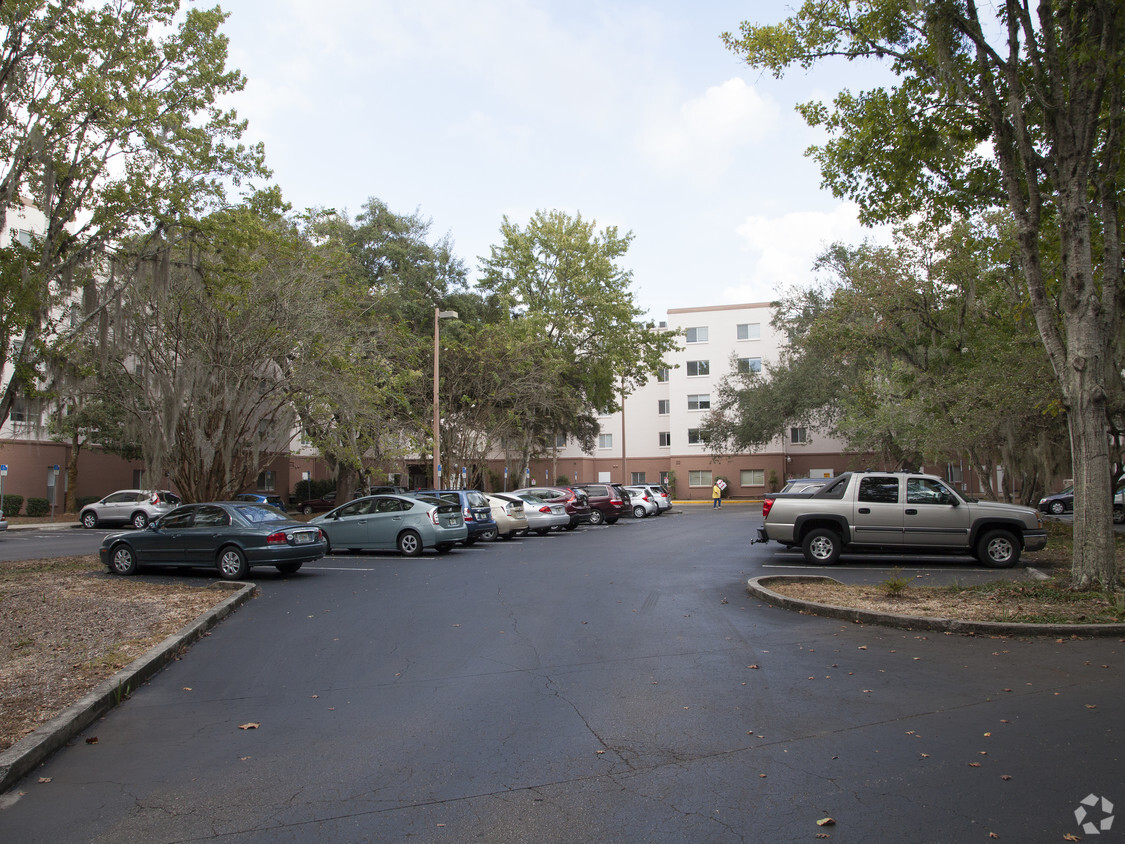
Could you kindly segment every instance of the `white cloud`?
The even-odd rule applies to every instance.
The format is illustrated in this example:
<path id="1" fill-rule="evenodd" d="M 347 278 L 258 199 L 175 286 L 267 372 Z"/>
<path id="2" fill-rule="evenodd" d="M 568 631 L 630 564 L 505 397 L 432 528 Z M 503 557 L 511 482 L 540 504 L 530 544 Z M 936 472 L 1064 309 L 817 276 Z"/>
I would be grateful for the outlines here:
<path id="1" fill-rule="evenodd" d="M 780 113 L 776 104 L 760 95 L 758 91 L 739 78 L 732 78 L 719 85 L 708 88 L 704 94 L 683 104 L 676 113 L 661 115 L 650 122 L 639 141 L 643 154 L 655 168 L 668 173 L 687 175 L 701 184 L 712 184 L 727 171 L 741 147 L 762 142 L 779 123 Z"/>
<path id="2" fill-rule="evenodd" d="M 781 289 L 789 287 L 806 287 L 814 280 L 813 263 L 826 247 L 837 241 L 856 245 L 866 239 L 889 242 L 891 230 L 884 228 L 866 228 L 858 222 L 858 208 L 854 203 L 844 202 L 827 212 L 795 212 L 772 218 L 757 216 L 749 217 L 735 230 L 745 250 L 756 257 L 738 284 L 724 288 L 723 297 L 727 303 L 765 301 L 775 298 Z"/>

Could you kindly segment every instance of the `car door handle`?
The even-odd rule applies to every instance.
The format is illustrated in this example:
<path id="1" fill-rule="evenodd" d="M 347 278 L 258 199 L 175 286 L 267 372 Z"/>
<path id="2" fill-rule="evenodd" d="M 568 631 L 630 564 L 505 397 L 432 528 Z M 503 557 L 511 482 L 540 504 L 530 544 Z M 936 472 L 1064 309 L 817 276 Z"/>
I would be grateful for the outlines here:
<path id="1" fill-rule="evenodd" d="M 905 510 L 905 514 L 908 515 L 917 515 L 918 511 L 916 509 L 910 508 Z"/>
<path id="2" fill-rule="evenodd" d="M 870 514 L 870 508 L 859 508 L 858 511 L 861 514 Z"/>

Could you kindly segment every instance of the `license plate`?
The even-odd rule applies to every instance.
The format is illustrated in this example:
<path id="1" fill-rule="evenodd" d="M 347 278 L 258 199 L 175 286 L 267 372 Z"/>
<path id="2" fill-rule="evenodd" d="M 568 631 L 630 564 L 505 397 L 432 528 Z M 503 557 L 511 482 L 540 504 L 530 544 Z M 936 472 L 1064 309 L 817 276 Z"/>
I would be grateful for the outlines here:
<path id="1" fill-rule="evenodd" d="M 447 518 L 447 526 L 454 527 L 458 526 L 458 521 L 456 517 Z"/>
<path id="2" fill-rule="evenodd" d="M 295 544 L 306 544 L 314 541 L 314 535 L 309 532 L 305 532 L 301 533 L 297 533 L 293 534 Z"/>

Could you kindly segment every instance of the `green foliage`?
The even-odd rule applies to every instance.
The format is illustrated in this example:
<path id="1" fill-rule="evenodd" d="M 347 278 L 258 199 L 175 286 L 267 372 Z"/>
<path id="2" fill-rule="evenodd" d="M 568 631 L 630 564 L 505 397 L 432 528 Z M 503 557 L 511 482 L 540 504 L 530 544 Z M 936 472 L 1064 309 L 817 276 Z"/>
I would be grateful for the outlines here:
<path id="1" fill-rule="evenodd" d="M 516 334 L 530 340 L 535 339 L 545 381 L 539 392 L 552 407 L 521 417 L 526 462 L 535 443 L 559 434 L 578 437 L 587 449 L 597 431 L 593 411 L 617 407 L 622 394 L 643 383 L 663 366 L 663 356 L 675 347 L 676 335 L 645 324 L 630 289 L 632 274 L 619 265 L 631 244 L 632 233 L 620 235 L 614 226 L 598 230 L 595 222 L 558 211 L 536 211 L 525 229 L 505 218 L 501 227 L 502 244 L 492 246 L 490 257 L 482 259 L 482 277 L 477 286 L 487 295 L 489 304 L 517 325 Z"/>
<path id="2" fill-rule="evenodd" d="M 880 583 L 880 587 L 884 594 L 889 598 L 898 598 L 903 597 L 913 582 L 913 577 L 903 577 L 901 567 L 895 567 L 892 571 L 890 577 Z"/>
<path id="3" fill-rule="evenodd" d="M 1075 585 L 1108 584 L 1116 577 L 1112 551 L 1110 461 L 1118 479 L 1125 469 L 1121 448 L 1125 400 L 1121 310 L 1125 295 L 1120 178 L 1124 153 L 1120 105 L 1125 97 L 1125 15 L 1109 0 L 1077 0 L 1063 4 L 981 4 L 964 0 L 930 3 L 884 0 L 832 1 L 806 0 L 788 19 L 777 25 L 742 24 L 740 37 L 724 34 L 723 41 L 751 65 L 781 76 L 789 66 L 807 67 L 841 57 L 886 60 L 896 84 L 859 93 L 844 90 L 830 106 L 812 102 L 800 107 L 806 121 L 825 130 L 826 143 L 809 151 L 819 163 L 824 182 L 839 196 L 855 199 L 865 222 L 921 220 L 937 226 L 1005 207 L 1018 233 L 1019 270 L 1068 424 L 1072 471 L 1082 502 L 1075 515 L 1076 534 L 1072 572 Z M 1114 455 L 1106 454 L 1106 430 L 1113 432 Z"/>
<path id="4" fill-rule="evenodd" d="M 26 515 L 30 517 L 41 517 L 50 514 L 50 505 L 48 499 L 39 497 L 29 497 L 27 500 L 26 511 Z"/>
<path id="5" fill-rule="evenodd" d="M 79 509 L 96 502 L 100 500 L 100 496 L 78 496 L 76 499 L 76 504 Z"/>
<path id="6" fill-rule="evenodd" d="M 15 516 L 19 514 L 24 504 L 24 497 L 21 495 L 16 495 L 4 493 L 2 502 L 3 514 L 6 516 Z"/>

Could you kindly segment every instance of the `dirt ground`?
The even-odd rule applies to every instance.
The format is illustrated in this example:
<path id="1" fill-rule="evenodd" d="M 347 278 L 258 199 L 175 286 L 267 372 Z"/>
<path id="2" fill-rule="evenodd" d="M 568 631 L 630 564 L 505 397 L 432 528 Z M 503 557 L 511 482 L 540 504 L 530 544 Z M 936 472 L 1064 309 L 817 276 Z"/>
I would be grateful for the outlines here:
<path id="1" fill-rule="evenodd" d="M 0 562 L 0 750 L 6 749 L 170 635 L 231 595 L 229 590 L 186 584 L 160 584 L 110 575 L 95 556 L 16 562 Z"/>

